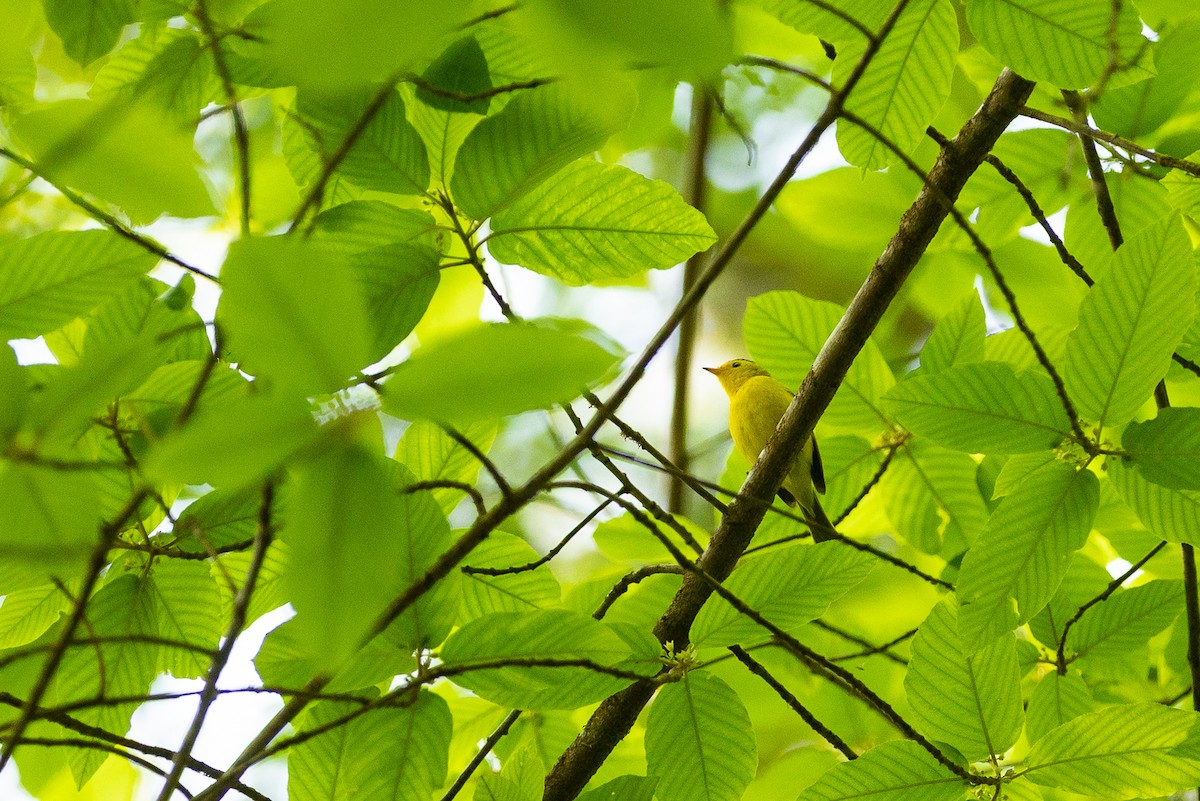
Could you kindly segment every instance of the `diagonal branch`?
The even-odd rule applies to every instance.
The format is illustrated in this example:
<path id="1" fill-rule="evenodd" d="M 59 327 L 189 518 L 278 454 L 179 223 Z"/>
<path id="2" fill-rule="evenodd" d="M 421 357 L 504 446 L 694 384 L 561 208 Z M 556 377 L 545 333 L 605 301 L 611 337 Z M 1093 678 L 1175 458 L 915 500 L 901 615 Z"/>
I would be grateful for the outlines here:
<path id="1" fill-rule="evenodd" d="M 732 501 L 723 520 L 697 565 L 707 574 L 721 581 L 729 575 L 763 517 L 765 509 L 745 499 L 772 496 L 862 347 L 948 214 L 944 199 L 954 200 L 1033 90 L 1033 84 L 1006 69 L 983 104 L 947 148 L 943 148 L 925 186 L 901 220 L 898 229 L 824 347 L 739 494 Z M 648 682 L 640 682 L 602 702 L 582 733 L 553 768 L 547 779 L 545 801 L 565 801 L 576 796 L 611 750 L 629 730 L 654 691 Z M 677 648 L 688 641 L 689 626 L 714 589 L 697 573 L 690 573 L 654 631 L 662 642 L 673 641 Z M 818 123 L 840 114 L 843 95 L 835 94 Z"/>

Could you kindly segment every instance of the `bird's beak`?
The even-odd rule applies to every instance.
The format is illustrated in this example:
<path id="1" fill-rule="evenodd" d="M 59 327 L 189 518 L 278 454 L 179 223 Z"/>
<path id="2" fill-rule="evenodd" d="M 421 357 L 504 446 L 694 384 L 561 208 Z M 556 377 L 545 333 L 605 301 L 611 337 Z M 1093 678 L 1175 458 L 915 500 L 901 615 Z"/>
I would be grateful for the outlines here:
<path id="1" fill-rule="evenodd" d="M 715 375 L 718 373 L 718 368 L 703 367 L 702 369 Z"/>

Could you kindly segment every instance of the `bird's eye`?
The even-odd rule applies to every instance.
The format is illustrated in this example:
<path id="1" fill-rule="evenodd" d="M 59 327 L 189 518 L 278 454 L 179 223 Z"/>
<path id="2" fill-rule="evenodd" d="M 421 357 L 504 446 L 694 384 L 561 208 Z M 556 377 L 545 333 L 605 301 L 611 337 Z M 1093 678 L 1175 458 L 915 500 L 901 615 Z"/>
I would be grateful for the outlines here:
<path id="1" fill-rule="evenodd" d="M 732 365 L 733 368 L 738 368 L 742 366 L 740 362 L 735 361 Z"/>

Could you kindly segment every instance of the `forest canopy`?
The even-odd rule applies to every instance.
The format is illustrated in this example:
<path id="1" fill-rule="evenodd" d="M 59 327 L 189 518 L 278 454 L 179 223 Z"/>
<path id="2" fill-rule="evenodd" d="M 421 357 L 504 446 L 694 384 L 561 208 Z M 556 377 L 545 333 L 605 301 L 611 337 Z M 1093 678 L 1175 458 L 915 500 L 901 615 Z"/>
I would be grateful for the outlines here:
<path id="1" fill-rule="evenodd" d="M 1200 8 L 1183 0 L 532 0 L 515 3 L 352 0 L 0 0 L 0 432 L 0 797 L 42 799 L 626 801 L 1182 798 L 1200 788 L 1200 603 L 1193 546 L 1200 542 L 1200 328 L 1195 247 L 1200 230 Z M 708 367 L 751 358 L 786 387 L 787 408 L 762 452 L 743 455 L 730 441 L 727 397 Z M 823 513 L 776 496 L 812 436 L 819 445 Z"/>

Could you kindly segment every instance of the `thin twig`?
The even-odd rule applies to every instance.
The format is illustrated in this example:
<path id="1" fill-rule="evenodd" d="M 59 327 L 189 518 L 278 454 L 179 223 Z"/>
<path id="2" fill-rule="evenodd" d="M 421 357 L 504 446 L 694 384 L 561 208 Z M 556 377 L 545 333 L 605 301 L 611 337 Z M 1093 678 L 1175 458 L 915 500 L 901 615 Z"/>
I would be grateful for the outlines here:
<path id="1" fill-rule="evenodd" d="M 523 710 L 513 709 L 508 714 L 486 739 L 467 765 L 443 795 L 439 801 L 452 801 L 464 787 L 474 773 L 499 742 L 521 716 Z"/>
<path id="2" fill-rule="evenodd" d="M 854 760 L 859 756 L 847 743 L 823 723 L 759 662 L 751 657 L 740 645 L 729 646 L 730 652 L 753 673 L 763 679 L 790 708 L 797 713 L 806 724 L 849 760 Z"/>

